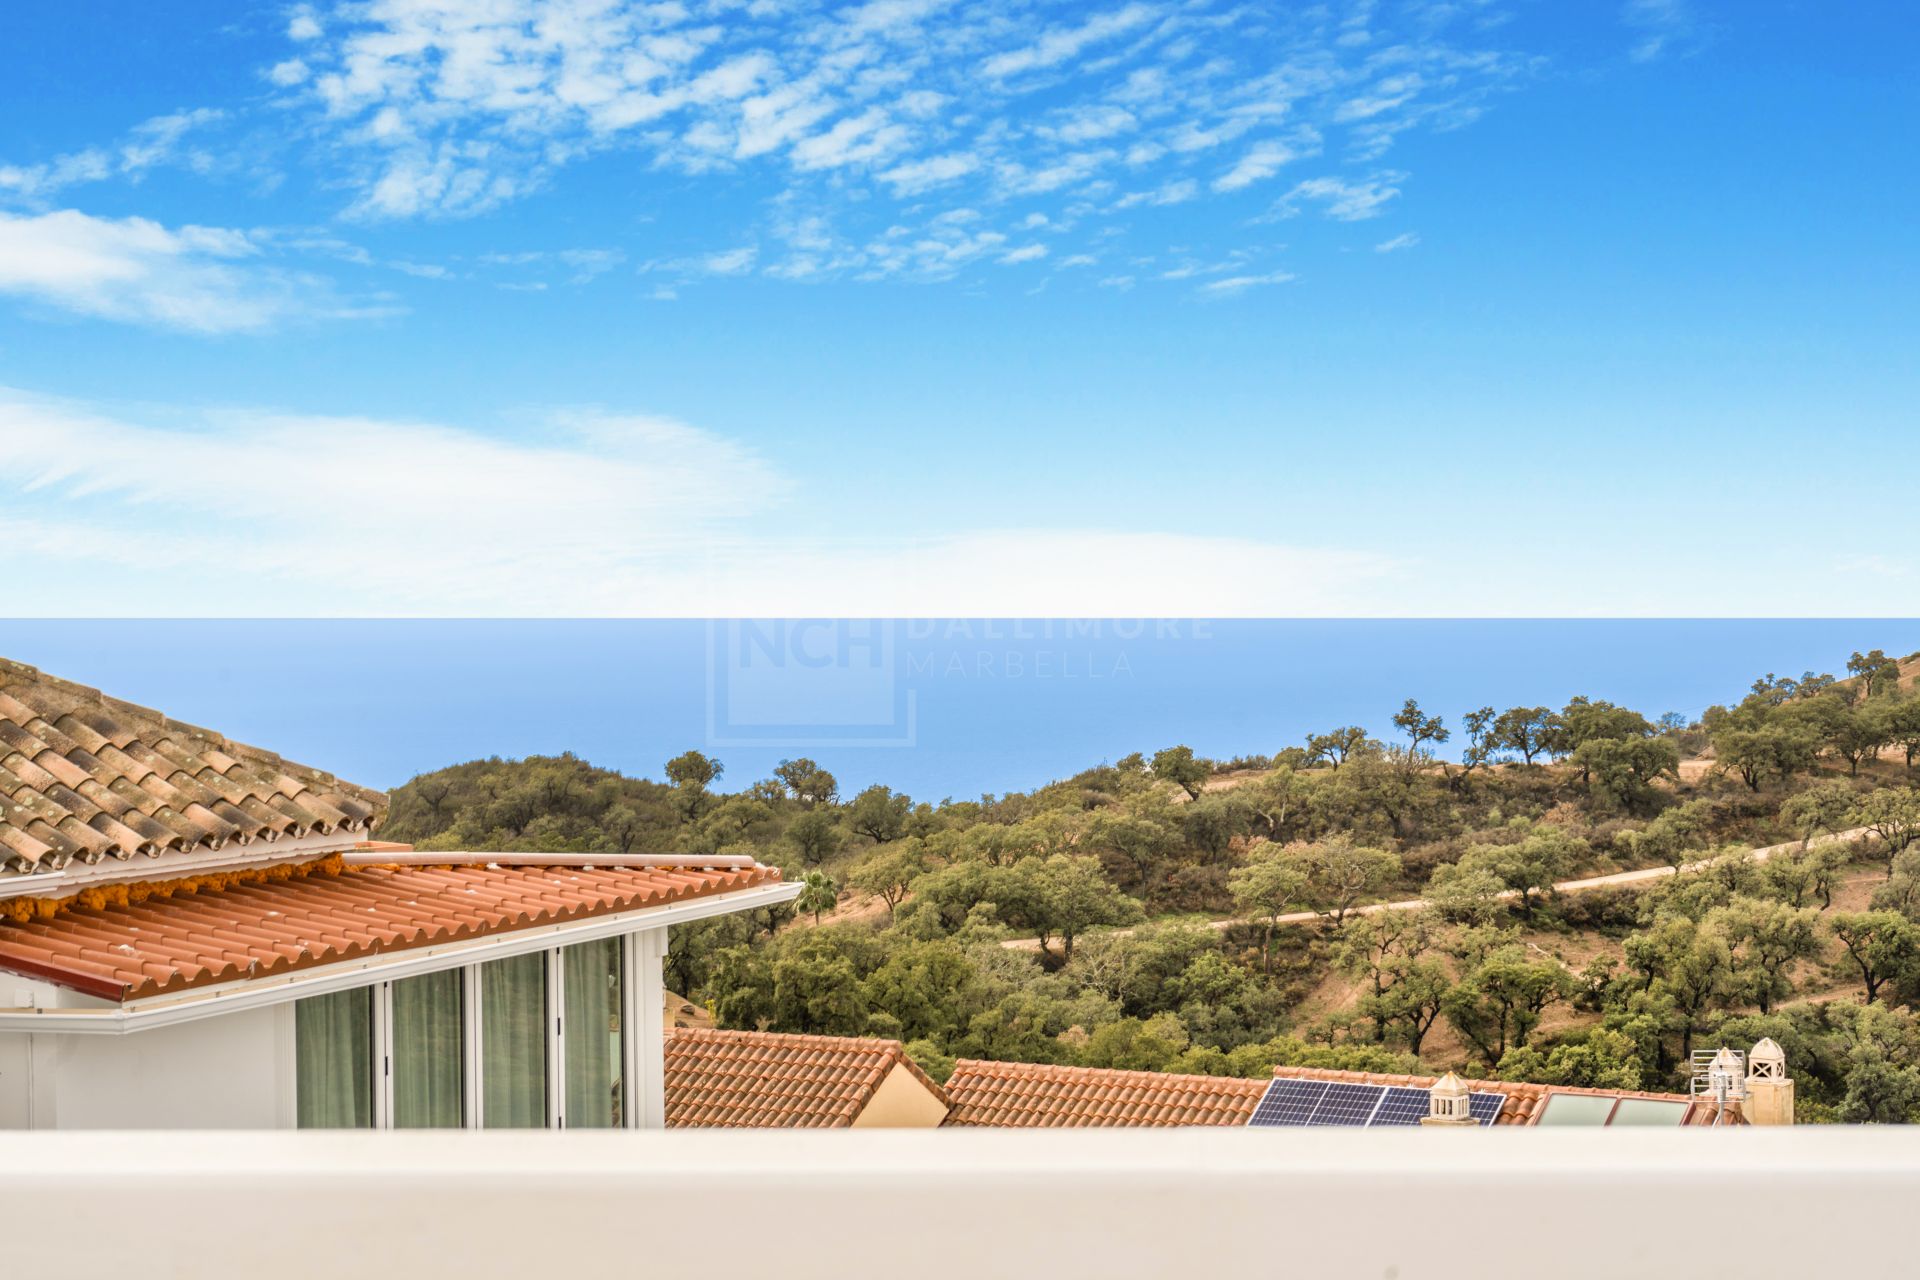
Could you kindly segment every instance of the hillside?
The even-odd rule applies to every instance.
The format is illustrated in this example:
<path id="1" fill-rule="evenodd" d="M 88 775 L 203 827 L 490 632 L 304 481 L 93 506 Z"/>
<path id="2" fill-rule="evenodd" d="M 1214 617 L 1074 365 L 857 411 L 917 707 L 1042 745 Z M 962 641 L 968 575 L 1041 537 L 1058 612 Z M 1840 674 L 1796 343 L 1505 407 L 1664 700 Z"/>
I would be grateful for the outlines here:
<path id="1" fill-rule="evenodd" d="M 831 773 L 810 759 L 785 761 L 773 777 L 727 792 L 720 763 L 691 751 L 666 764 L 664 782 L 627 778 L 568 756 L 464 764 L 419 777 L 396 792 L 386 835 L 432 848 L 631 849 L 749 852 L 809 882 L 799 907 L 676 929 L 667 979 L 726 1026 L 901 1037 L 936 1075 L 957 1055 L 1260 1076 L 1281 1061 L 1377 1067 L 1452 1066 L 1552 1083 L 1663 1087 L 1681 1083 L 1692 1048 L 1771 1035 L 1789 1050 L 1809 1118 L 1906 1119 L 1920 1112 L 1920 847 L 1914 756 L 1920 753 L 1920 662 L 1855 653 L 1844 677 L 1765 678 L 1694 724 L 1659 722 L 1602 701 L 1435 716 L 1409 700 L 1385 742 L 1362 727 L 1334 728 L 1266 759 L 1211 763 L 1182 746 L 1123 757 L 1029 792 L 928 805 L 879 785 L 845 798 Z M 1685 866 L 1657 880 L 1556 895 L 1554 882 L 1645 868 Z M 1418 898 L 1431 904 L 1413 911 L 1355 912 L 1368 903 Z M 1866 838 L 1839 842 L 1821 835 L 1863 826 Z M 1747 851 L 1786 843 L 1763 861 Z"/>

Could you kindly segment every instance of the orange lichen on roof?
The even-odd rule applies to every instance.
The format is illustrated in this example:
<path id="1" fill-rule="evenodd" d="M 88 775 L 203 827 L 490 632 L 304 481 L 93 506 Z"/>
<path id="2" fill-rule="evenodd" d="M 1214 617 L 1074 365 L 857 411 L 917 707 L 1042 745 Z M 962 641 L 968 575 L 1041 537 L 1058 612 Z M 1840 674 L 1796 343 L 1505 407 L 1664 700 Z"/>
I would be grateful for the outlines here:
<path id="1" fill-rule="evenodd" d="M 1266 1087 L 1264 1080 L 961 1059 L 946 1083 L 952 1106 L 946 1124 L 1007 1127 L 1152 1127 L 1245 1125 Z"/>
<path id="2" fill-rule="evenodd" d="M 897 1068 L 905 1067 L 936 1098 L 946 1104 L 948 1095 L 914 1063 L 897 1040 L 688 1028 L 669 1031 L 665 1057 L 666 1122 L 669 1127 L 850 1128 L 887 1077 Z"/>
<path id="3" fill-rule="evenodd" d="M 1619 1099 L 1641 1099 L 1692 1104 L 1695 1100 L 1683 1094 L 1544 1085 L 1535 1083 L 1476 1079 L 1461 1080 L 1470 1092 L 1501 1094 L 1507 1099 L 1495 1121 L 1496 1125 L 1536 1125 L 1548 1098 L 1555 1093 Z M 1439 1080 L 1436 1076 L 1394 1074 L 1296 1066 L 1275 1066 L 1274 1077 L 1429 1089 Z M 1711 1123 L 1711 1107 L 1691 1106 L 1682 1124 Z"/>
<path id="4" fill-rule="evenodd" d="M 32 667 L 0 659 L 0 876 L 59 870 L 73 860 L 85 864 L 167 854 L 198 853 L 306 836 L 367 833 L 386 807 L 386 796 L 133 704 L 106 697 L 95 689 L 46 676 Z"/>
<path id="5" fill-rule="evenodd" d="M 286 879 L 246 878 L 224 885 L 62 911 L 52 919 L 0 925 L 0 968 L 117 1001 L 266 976 L 373 955 L 635 911 L 779 881 L 776 868 L 717 869 L 533 868 L 502 866 L 456 867 L 359 867 Z"/>
<path id="6" fill-rule="evenodd" d="M 69 895 L 57 898 L 24 896 L 0 899 L 0 919 L 18 923 L 52 919 L 64 912 L 76 909 L 102 910 L 107 907 L 136 905 L 153 898 L 169 898 L 178 893 L 225 889 L 239 884 L 290 879 L 313 874 L 338 875 L 344 868 L 344 861 L 338 853 L 300 863 L 284 863 L 261 867 L 250 867 L 157 881 L 112 882 L 89 886 Z"/>

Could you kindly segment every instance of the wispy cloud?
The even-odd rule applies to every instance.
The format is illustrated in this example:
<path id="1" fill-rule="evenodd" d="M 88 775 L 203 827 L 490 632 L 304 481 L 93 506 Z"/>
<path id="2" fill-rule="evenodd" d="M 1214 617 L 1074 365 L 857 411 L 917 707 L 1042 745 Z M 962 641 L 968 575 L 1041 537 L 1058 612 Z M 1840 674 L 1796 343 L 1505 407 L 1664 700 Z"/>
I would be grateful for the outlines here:
<path id="1" fill-rule="evenodd" d="M 1634 35 L 1634 42 L 1629 51 L 1629 57 L 1636 62 L 1651 62 L 1672 51 L 1695 32 L 1696 24 L 1686 0 L 1626 0 L 1622 10 L 1622 18 Z"/>
<path id="2" fill-rule="evenodd" d="M 37 215 L 0 214 L 0 293 L 15 294 L 70 313 L 150 326 L 211 334 L 263 330 L 292 319 L 374 314 L 391 308 L 343 304 L 323 280 L 259 262 L 260 247 L 245 231 L 192 225 L 170 228 L 144 218 L 102 219 L 72 209 Z"/>
<path id="3" fill-rule="evenodd" d="M 176 164 L 203 171 L 213 167 L 216 159 L 211 151 L 186 145 L 188 135 L 222 120 L 225 113 L 208 108 L 160 115 L 140 123 L 112 145 L 63 154 L 50 161 L 33 165 L 0 165 L 0 195 L 35 201 L 53 197 L 72 186 L 118 178 L 137 179 L 157 167 Z"/>
<path id="4" fill-rule="evenodd" d="M 34 607 L 48 614 L 239 615 L 739 616 L 744 615 L 1212 616 L 1361 612 L 1399 565 L 1375 553 L 1153 531 L 993 526 L 844 541 L 823 534 L 822 508 L 750 448 L 683 424 L 646 416 L 559 411 L 513 436 L 430 423 L 289 416 L 266 411 L 165 412 L 163 426 L 82 404 L 48 401 L 0 389 L 0 530 L 35 580 Z M 341 519 L 344 494 L 372 518 Z M 526 511 L 566 511 L 566 520 L 526 520 Z M 1118 562 L 1134 570 L 1118 577 L 1101 569 Z"/>
<path id="5" fill-rule="evenodd" d="M 1410 249 L 1420 244 L 1420 238 L 1417 233 L 1407 232 L 1375 244 L 1374 249 L 1376 253 L 1393 253 Z"/>
<path id="6" fill-rule="evenodd" d="M 370 220 L 479 214 L 545 186 L 579 158 L 610 151 L 695 175 L 755 170 L 773 187 L 768 207 L 808 206 L 848 228 L 833 252 L 762 253 L 752 269 L 789 280 L 919 274 L 920 255 L 873 251 L 876 243 L 921 235 L 954 208 L 980 210 L 1005 237 L 1038 201 L 1085 236 L 1134 208 L 1237 193 L 1324 153 L 1372 162 L 1407 128 L 1456 125 L 1517 76 L 1525 61 L 1484 45 L 1487 30 L 1460 6 L 1423 5 L 1408 13 L 1318 7 L 1272 13 L 1137 1 L 1088 10 L 973 7 L 922 0 L 883 0 L 824 12 L 759 3 L 717 19 L 703 7 L 624 0 L 490 0 L 487 5 L 449 6 L 442 0 L 362 0 L 295 11 L 287 45 L 267 71 L 305 106 L 331 161 L 347 160 L 352 216 Z M 1325 202 L 1330 217 L 1355 217 L 1366 195 Z M 735 241 L 768 236 L 766 223 L 720 230 Z M 1334 171 L 1306 181 L 1354 186 L 1364 181 Z"/>
<path id="7" fill-rule="evenodd" d="M 760 248 L 739 270 L 786 280 L 947 280 L 971 263 L 1016 265 L 1031 215 L 1047 218 L 1051 263 L 1097 249 L 1107 234 L 1137 234 L 1153 208 L 1234 198 L 1283 174 L 1298 180 L 1274 211 L 1362 219 L 1399 194 L 1400 173 L 1367 175 L 1409 129 L 1459 127 L 1524 75 L 1529 60 L 1493 46 L 1484 4 L 1221 7 L 1215 1 L 1105 0 L 1099 6 L 966 6 L 947 0 L 876 0 L 837 8 L 670 0 L 336 0 L 284 8 L 284 37 L 254 69 L 268 91 L 252 106 L 154 116 L 109 145 L 0 165 L 0 203 L 43 212 L 64 189 L 175 167 L 247 175 L 311 172 L 333 213 L 358 222 L 482 216 L 549 186 L 590 157 L 674 181 L 727 183 L 751 198 L 733 203 L 710 243 L 681 250 L 682 288 L 745 242 Z M 1239 216 L 1203 251 L 1224 256 L 1247 223 Z M 1679 0 L 1635 0 L 1648 23 Z M 798 208 L 820 229 L 806 242 L 792 234 Z M 962 237 L 946 219 L 963 210 L 975 218 Z M 515 287 L 564 282 L 556 277 L 500 282 Z M 585 263 L 568 280 L 606 273 Z"/>
<path id="8" fill-rule="evenodd" d="M 1214 296 L 1223 296 L 1239 293 L 1255 287 L 1282 284 L 1296 279 L 1295 274 L 1284 271 L 1275 271 L 1270 273 L 1232 276 L 1210 281 L 1200 287 L 1202 293 Z"/>
<path id="9" fill-rule="evenodd" d="M 1316 204 L 1323 208 L 1327 216 L 1340 221 L 1358 221 L 1380 216 L 1386 205 L 1402 193 L 1396 183 L 1404 180 L 1404 174 L 1382 173 L 1358 181 L 1329 176 L 1300 182 L 1275 206 L 1274 213 L 1282 217 L 1295 216 L 1303 204 Z"/>

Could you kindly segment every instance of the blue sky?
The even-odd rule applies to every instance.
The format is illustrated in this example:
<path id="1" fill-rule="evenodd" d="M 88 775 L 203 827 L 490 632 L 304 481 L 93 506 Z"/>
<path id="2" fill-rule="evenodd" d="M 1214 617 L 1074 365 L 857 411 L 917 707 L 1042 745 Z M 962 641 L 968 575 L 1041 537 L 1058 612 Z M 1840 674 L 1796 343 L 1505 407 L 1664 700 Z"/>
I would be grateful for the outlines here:
<path id="1" fill-rule="evenodd" d="M 1920 561 L 1880 492 L 1909 473 L 1916 395 L 1912 10 L 1904 5 L 1664 0 L 956 5 L 377 0 L 336 6 L 12 4 L 0 20 L 0 528 L 14 552 L 7 612 L 18 615 L 1913 615 Z"/>

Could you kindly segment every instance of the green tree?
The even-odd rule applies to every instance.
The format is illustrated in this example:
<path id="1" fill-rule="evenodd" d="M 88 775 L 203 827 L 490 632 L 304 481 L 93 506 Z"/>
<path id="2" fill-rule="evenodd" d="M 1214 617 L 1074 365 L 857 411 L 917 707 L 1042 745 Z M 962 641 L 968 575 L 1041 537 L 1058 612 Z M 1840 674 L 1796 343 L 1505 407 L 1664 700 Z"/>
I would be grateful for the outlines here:
<path id="1" fill-rule="evenodd" d="M 1502 844 L 1476 844 L 1468 848 L 1457 864 L 1460 872 L 1486 871 L 1500 881 L 1503 887 L 1518 892 L 1524 914 L 1532 916 L 1536 894 L 1548 891 L 1591 855 L 1587 842 L 1567 833 L 1563 828 L 1541 824 L 1530 828 L 1521 840 Z"/>
<path id="2" fill-rule="evenodd" d="M 1716 759 L 1720 766 L 1737 774 L 1753 792 L 1758 792 L 1768 780 L 1787 778 L 1812 768 L 1818 749 L 1817 739 L 1803 728 L 1790 723 L 1767 723 L 1752 728 L 1734 724 L 1713 732 L 1712 739 Z"/>
<path id="3" fill-rule="evenodd" d="M 1112 885 L 1093 858 L 1059 854 L 1024 860 L 1005 873 L 1010 879 L 1008 898 L 1020 921 L 1037 932 L 1043 954 L 1052 936 L 1062 940 L 1062 962 L 1071 962 L 1076 938 L 1093 926 L 1129 924 L 1141 916 L 1139 905 Z"/>
<path id="4" fill-rule="evenodd" d="M 1496 741 L 1503 748 L 1518 753 L 1528 765 L 1533 764 L 1537 756 L 1548 750 L 1554 717 L 1546 706 L 1511 708 L 1501 713 L 1493 722 L 1492 731 Z"/>
<path id="5" fill-rule="evenodd" d="M 1300 852 L 1263 842 L 1252 850 L 1245 865 L 1229 873 L 1228 883 L 1239 913 L 1262 924 L 1261 956 L 1263 972 L 1271 974 L 1271 941 L 1279 917 L 1302 905 L 1312 870 Z"/>
<path id="6" fill-rule="evenodd" d="M 710 758 L 696 750 L 690 750 L 666 762 L 664 769 L 667 777 L 675 786 L 696 790 L 705 790 L 722 775 L 724 768 L 720 761 Z"/>
<path id="7" fill-rule="evenodd" d="M 799 815 L 789 826 L 785 837 L 795 848 L 802 862 L 810 866 L 817 865 L 831 856 L 839 848 L 841 836 L 837 825 L 830 814 L 820 810 L 811 810 Z"/>
<path id="8" fill-rule="evenodd" d="M 1498 875 L 1482 867 L 1464 867 L 1455 862 L 1437 868 L 1423 891 L 1425 897 L 1439 917 L 1450 922 L 1481 929 L 1492 926 L 1506 910 L 1503 899 L 1507 887 Z"/>
<path id="9" fill-rule="evenodd" d="M 1509 1049 L 1523 1046 L 1547 1008 L 1570 997 L 1575 987 L 1574 976 L 1555 960 L 1530 958 L 1521 946 L 1499 946 L 1446 993 L 1441 1006 L 1447 1019 L 1488 1065 L 1499 1063 Z"/>
<path id="10" fill-rule="evenodd" d="M 912 807 L 911 798 L 904 794 L 896 794 L 886 785 L 876 784 L 860 791 L 847 810 L 848 824 L 854 832 L 868 837 L 878 844 L 890 843 L 905 834 Z"/>
<path id="11" fill-rule="evenodd" d="M 1359 1002 L 1359 1010 L 1375 1022 L 1381 1039 L 1397 1034 L 1405 1044 L 1409 1053 L 1417 1056 L 1428 1033 L 1443 1011 L 1453 983 L 1445 965 L 1435 958 L 1422 956 L 1415 958 L 1396 957 L 1388 962 L 1386 983 L 1381 990 L 1363 995 Z M 1387 915 L 1412 913 L 1381 913 Z"/>
<path id="12" fill-rule="evenodd" d="M 1874 699 L 1897 691 L 1900 680 L 1899 664 L 1878 648 L 1864 654 L 1856 650 L 1848 661 L 1846 668 L 1856 685 L 1855 700 L 1864 701 Z"/>
<path id="13" fill-rule="evenodd" d="M 860 975 L 849 956 L 838 948 L 833 928 L 806 930 L 774 960 L 771 969 L 772 997 L 772 1021 L 777 1029 L 807 1034 L 856 1036 L 865 1032 L 869 1010 L 861 995 Z"/>
<path id="14" fill-rule="evenodd" d="M 1780 808 L 1780 818 L 1800 839 L 1804 848 L 1818 834 L 1836 834 L 1850 825 L 1853 812 L 1859 805 L 1859 793 L 1845 782 L 1835 780 L 1815 784 L 1787 799 Z"/>
<path id="15" fill-rule="evenodd" d="M 1344 922 L 1348 912 L 1364 899 L 1376 893 L 1400 874 L 1401 862 L 1395 854 L 1377 847 L 1358 845 L 1345 835 L 1336 835 L 1306 848 L 1302 854 L 1309 871 L 1309 883 L 1317 908 L 1330 916 L 1336 926 Z"/>
<path id="16" fill-rule="evenodd" d="M 1207 763 L 1196 758 L 1191 748 L 1182 744 L 1156 751 L 1152 759 L 1152 772 L 1155 777 L 1171 782 L 1178 786 L 1193 800 L 1199 799 L 1205 782 L 1211 775 L 1211 770 Z"/>
<path id="17" fill-rule="evenodd" d="M 945 1043 L 961 1031 L 980 1004 L 980 976 L 964 951 L 950 941 L 907 941 L 890 947 L 883 962 L 865 979 L 861 993 L 867 1006 L 894 1019 L 901 1037 Z"/>
<path id="18" fill-rule="evenodd" d="M 1768 895 L 1794 908 L 1806 906 L 1817 899 L 1822 909 L 1831 908 L 1833 893 L 1846 862 L 1845 851 L 1830 845 L 1776 853 L 1760 866 L 1761 884 Z M 1916 881 L 1916 889 L 1920 891 L 1920 881 Z"/>
<path id="19" fill-rule="evenodd" d="M 1920 792 L 1909 788 L 1881 788 L 1870 793 L 1859 801 L 1848 819 L 1855 825 L 1868 829 L 1878 837 L 1888 864 L 1888 878 L 1892 878 L 1894 861 L 1920 837 Z"/>
<path id="20" fill-rule="evenodd" d="M 1553 718 L 1544 737 L 1547 748 L 1555 757 L 1573 757 L 1583 745 L 1591 741 L 1651 737 L 1655 728 L 1642 714 L 1603 700 L 1594 700 L 1581 696 L 1573 699 Z M 1589 781 L 1587 767 L 1582 765 L 1582 784 Z"/>
<path id="21" fill-rule="evenodd" d="M 917 879 L 926 873 L 927 863 L 924 843 L 916 838 L 909 838 L 876 850 L 854 868 L 849 877 L 849 884 L 857 890 L 879 898 L 886 904 L 890 920 Z"/>
<path id="22" fill-rule="evenodd" d="M 795 759 L 782 760 L 774 770 L 774 774 L 794 799 L 808 807 L 831 804 L 837 795 L 837 781 L 833 774 L 821 768 L 811 759 L 803 757 Z"/>
<path id="23" fill-rule="evenodd" d="M 1741 898 L 1711 915 L 1709 925 L 1720 930 L 1728 941 L 1735 984 L 1741 996 L 1758 1007 L 1763 1014 L 1793 994 L 1792 968 L 1800 962 L 1817 956 L 1823 948 L 1816 911 L 1750 898 Z"/>
<path id="24" fill-rule="evenodd" d="M 1637 1046 L 1632 1038 L 1619 1031 L 1599 1026 L 1558 1036 L 1551 1045 L 1529 1045 L 1509 1050 L 1498 1063 L 1494 1073 L 1499 1079 L 1569 1087 L 1636 1090 L 1643 1087 L 1643 1074 Z"/>
<path id="25" fill-rule="evenodd" d="M 1370 997 L 1380 999 L 1410 963 L 1424 956 L 1434 945 L 1437 931 L 1437 917 L 1427 910 L 1381 911 L 1349 918 L 1341 927 L 1333 952 L 1334 968 L 1354 979 L 1368 984 Z M 1375 1020 L 1377 1041 L 1385 1039 L 1387 1023 L 1370 1011 Z"/>
<path id="26" fill-rule="evenodd" d="M 838 904 L 838 886 L 826 872 L 815 869 L 809 871 L 804 875 L 802 891 L 795 900 L 796 907 L 799 911 L 811 913 L 817 926 L 823 913 L 833 909 Z"/>
<path id="27" fill-rule="evenodd" d="M 1335 771 L 1352 755 L 1366 748 L 1370 740 L 1361 726 L 1346 726 L 1324 734 L 1307 735 L 1305 764 L 1329 763 Z"/>
<path id="28" fill-rule="evenodd" d="M 1827 746 L 1848 763 L 1850 776 L 1858 776 L 1860 762 L 1877 758 L 1879 752 L 1892 738 L 1886 716 L 1881 713 L 1880 704 L 1870 703 L 1848 709 L 1838 717 L 1828 733 Z"/>
<path id="29" fill-rule="evenodd" d="M 1678 777 L 1679 754 L 1677 746 L 1667 738 L 1589 738 L 1573 752 L 1573 760 L 1596 790 L 1610 797 L 1631 813 L 1644 812 L 1651 808 L 1655 794 L 1653 783 L 1661 777 Z"/>
<path id="30" fill-rule="evenodd" d="M 1920 962 L 1920 927 L 1897 913 L 1888 911 L 1836 913 L 1829 918 L 1828 927 L 1845 950 L 1848 964 L 1858 972 L 1868 1004 L 1875 1002 L 1886 983 L 1908 979 Z"/>
<path id="31" fill-rule="evenodd" d="M 666 762 L 664 768 L 666 775 L 676 789 L 678 806 L 683 820 L 691 821 L 699 817 L 706 804 L 710 785 L 722 775 L 723 769 L 721 762 L 694 750 L 690 750 Z"/>

